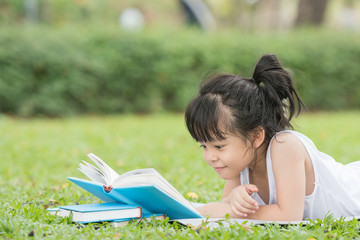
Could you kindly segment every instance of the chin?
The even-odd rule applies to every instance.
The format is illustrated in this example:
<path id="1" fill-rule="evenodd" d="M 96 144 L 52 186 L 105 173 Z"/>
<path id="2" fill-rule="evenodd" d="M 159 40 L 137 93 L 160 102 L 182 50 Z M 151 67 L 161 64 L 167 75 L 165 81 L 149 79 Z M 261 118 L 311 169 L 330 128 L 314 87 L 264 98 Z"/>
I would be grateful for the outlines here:
<path id="1" fill-rule="evenodd" d="M 219 175 L 222 179 L 226 180 L 230 180 L 236 178 L 233 176 L 225 176 Z"/>
<path id="2" fill-rule="evenodd" d="M 240 177 L 240 173 L 238 174 L 233 174 L 231 175 L 223 173 L 221 174 L 220 172 L 219 176 L 223 179 L 226 180 L 230 180 Z"/>

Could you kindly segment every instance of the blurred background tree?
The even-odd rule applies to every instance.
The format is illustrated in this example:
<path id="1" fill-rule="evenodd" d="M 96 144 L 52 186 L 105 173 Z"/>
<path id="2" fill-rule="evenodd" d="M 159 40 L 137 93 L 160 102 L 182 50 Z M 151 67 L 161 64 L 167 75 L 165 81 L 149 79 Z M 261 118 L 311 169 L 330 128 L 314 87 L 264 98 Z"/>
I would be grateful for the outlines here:
<path id="1" fill-rule="evenodd" d="M 306 24 L 311 25 L 320 25 L 323 23 L 328 2 L 328 0 L 315 0 L 317 1 L 309 0 L 299 0 L 297 15 L 296 23 L 294 23 L 298 26 Z"/>
<path id="2" fill-rule="evenodd" d="M 221 71 L 251 75 L 251 66 L 262 53 L 276 53 L 298 78 L 298 87 L 307 106 L 312 109 L 329 109 L 360 108 L 360 69 L 358 65 L 360 59 L 360 1 L 356 0 L 141 0 L 0 0 L 0 113 L 28 116 L 38 115 L 57 116 L 81 113 L 106 113 L 170 111 L 182 111 L 195 92 L 199 81 L 207 75 Z"/>
<path id="3" fill-rule="evenodd" d="M 132 6 L 138 8 L 143 14 L 148 26 L 159 26 L 167 25 L 178 26 L 184 23 L 185 17 L 181 7 L 181 1 L 174 0 L 170 1 L 150 0 L 146 1 L 134 0 L 124 0 L 120 1 L 114 0 L 101 1 L 89 0 L 0 0 L 0 21 L 4 24 L 21 24 L 27 21 L 57 26 L 67 24 L 83 24 L 87 23 L 91 24 L 95 23 L 102 24 L 116 24 L 119 14 L 128 7 Z M 358 27 L 360 6 L 360 2 L 355 0 L 242 0 L 187 0 L 187 2 L 204 2 L 211 10 L 216 19 L 218 28 L 236 28 L 252 30 L 261 29 L 287 29 L 295 26 L 312 25 L 323 25 L 329 27 L 340 27 L 345 24 L 350 25 L 343 20 L 344 12 L 351 12 L 351 24 Z"/>

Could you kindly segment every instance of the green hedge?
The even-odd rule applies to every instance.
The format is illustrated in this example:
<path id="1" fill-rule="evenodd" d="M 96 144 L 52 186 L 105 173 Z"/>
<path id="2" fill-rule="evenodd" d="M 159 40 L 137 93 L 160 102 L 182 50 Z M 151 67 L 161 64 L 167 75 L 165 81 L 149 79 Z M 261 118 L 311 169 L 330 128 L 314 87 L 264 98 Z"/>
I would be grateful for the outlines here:
<path id="1" fill-rule="evenodd" d="M 0 112 L 25 116 L 43 115 L 48 116 L 62 116 L 81 113 L 109 113 L 169 111 L 182 111 L 196 91 L 200 81 L 209 75 L 220 72 L 230 72 L 249 77 L 257 60 L 263 53 L 275 53 L 295 77 L 297 86 L 306 105 L 311 109 L 347 109 L 360 107 L 360 34 L 325 32 L 304 30 L 293 32 L 258 34 L 235 32 L 220 32 L 207 34 L 196 31 L 174 29 L 170 31 L 156 30 L 135 34 L 127 34 L 114 27 L 90 28 L 74 28 L 55 29 L 36 27 L 19 28 L 1 27 L 0 32 Z"/>

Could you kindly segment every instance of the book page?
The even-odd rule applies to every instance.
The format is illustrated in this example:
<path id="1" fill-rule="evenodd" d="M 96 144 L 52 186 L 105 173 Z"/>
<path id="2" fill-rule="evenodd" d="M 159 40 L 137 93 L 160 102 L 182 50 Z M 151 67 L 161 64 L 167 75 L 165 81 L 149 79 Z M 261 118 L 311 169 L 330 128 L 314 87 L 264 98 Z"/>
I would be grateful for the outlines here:
<path id="1" fill-rule="evenodd" d="M 113 180 L 113 183 L 116 187 L 116 183 L 122 181 L 122 179 L 129 177 L 133 175 L 146 174 L 154 174 L 158 173 L 155 169 L 151 168 L 148 168 L 144 169 L 138 169 L 130 171 L 118 176 L 117 178 Z"/>
<path id="2" fill-rule="evenodd" d="M 163 176 L 154 169 L 153 168 L 149 168 L 145 169 L 141 169 L 133 170 L 123 174 L 120 176 L 113 182 L 114 186 L 126 185 L 130 186 L 136 183 L 131 181 L 136 181 L 137 184 L 146 185 L 150 185 L 150 184 L 154 185 L 155 184 L 150 181 L 154 181 L 158 182 L 160 188 L 161 185 L 167 186 L 167 187 L 163 189 L 170 194 L 169 195 L 179 196 L 183 197 Z M 147 179 L 149 181 L 144 180 L 140 180 L 140 176 L 146 176 L 147 178 L 151 177 L 155 180 Z M 166 190 L 167 188 L 172 189 L 170 190 Z M 135 179 L 138 178 L 138 180 L 132 180 Z"/>
<path id="3" fill-rule="evenodd" d="M 106 178 L 103 172 L 101 171 L 97 168 L 90 164 L 85 161 L 82 162 L 84 163 L 80 163 L 78 169 L 79 170 L 83 173 L 90 179 L 95 182 L 107 185 Z"/>
<path id="4" fill-rule="evenodd" d="M 144 169 L 140 169 L 131 171 L 126 173 L 122 175 L 114 181 L 114 186 L 126 186 L 149 185 L 153 185 L 157 184 L 158 187 L 164 189 L 164 191 L 170 195 L 174 195 L 172 196 L 176 198 L 176 196 L 181 197 L 179 196 L 183 197 L 169 182 L 154 169 L 152 168 L 148 168 Z"/>
<path id="5" fill-rule="evenodd" d="M 105 176 L 106 185 L 112 185 L 112 183 L 115 179 L 119 177 L 119 174 L 117 173 L 109 166 L 102 160 L 94 154 L 93 153 L 89 153 L 87 156 L 95 163 L 104 174 Z"/>
<path id="6" fill-rule="evenodd" d="M 189 201 L 188 201 L 163 177 L 154 169 L 141 169 L 139 170 L 135 170 L 128 173 L 127 172 L 125 176 L 121 175 L 114 183 L 114 187 L 123 186 L 136 186 L 149 185 L 153 185 L 168 195 L 180 202 L 184 205 L 191 209 L 196 211 Z"/>

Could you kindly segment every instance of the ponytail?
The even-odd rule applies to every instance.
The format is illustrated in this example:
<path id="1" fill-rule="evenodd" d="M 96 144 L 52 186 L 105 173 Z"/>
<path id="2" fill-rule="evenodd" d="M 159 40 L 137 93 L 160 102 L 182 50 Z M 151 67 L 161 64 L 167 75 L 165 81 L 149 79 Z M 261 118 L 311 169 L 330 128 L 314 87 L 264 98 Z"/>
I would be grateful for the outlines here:
<path id="1" fill-rule="evenodd" d="M 264 128 L 265 132 L 265 141 L 269 140 L 275 133 L 285 129 L 293 128 L 290 122 L 295 113 L 298 115 L 305 106 L 294 89 L 292 79 L 289 73 L 283 69 L 275 55 L 263 55 L 256 65 L 254 71 L 252 78 L 245 78 L 230 74 L 224 74 L 216 75 L 208 79 L 201 85 L 198 96 L 193 99 L 189 104 L 186 110 L 185 115 L 186 124 L 190 133 L 195 140 L 202 142 L 225 138 L 225 133 L 239 133 L 248 138 L 251 131 L 260 126 Z"/>
<path id="2" fill-rule="evenodd" d="M 300 114 L 302 108 L 306 109 L 305 106 L 298 95 L 293 85 L 292 77 L 287 71 L 283 69 L 275 55 L 264 55 L 259 60 L 254 70 L 253 77 L 254 82 L 259 88 L 262 100 L 263 108 L 263 117 L 264 121 L 268 118 L 273 119 L 271 120 L 279 126 L 274 126 L 274 130 L 281 128 L 293 128 L 290 122 L 296 112 L 296 116 Z"/>

